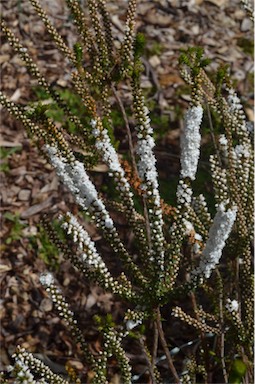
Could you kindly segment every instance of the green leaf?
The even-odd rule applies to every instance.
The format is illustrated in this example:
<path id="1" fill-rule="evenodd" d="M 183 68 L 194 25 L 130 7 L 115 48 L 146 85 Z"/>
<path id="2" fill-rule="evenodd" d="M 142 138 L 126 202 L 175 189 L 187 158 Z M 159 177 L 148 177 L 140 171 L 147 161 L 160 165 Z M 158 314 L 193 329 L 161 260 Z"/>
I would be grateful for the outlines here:
<path id="1" fill-rule="evenodd" d="M 229 377 L 229 383 L 232 384 L 241 384 L 242 382 L 242 380 L 245 375 L 247 368 L 247 367 L 241 359 L 235 359 L 232 364 Z"/>
<path id="2" fill-rule="evenodd" d="M 16 218 L 16 217 L 13 213 L 9 212 L 5 212 L 7 213 L 4 213 L 3 217 L 8 220 L 14 222 Z"/>
<path id="3" fill-rule="evenodd" d="M 77 62 L 80 65 L 81 64 L 83 56 L 83 50 L 81 44 L 77 42 L 78 43 L 75 43 L 73 47 Z"/>
<path id="4" fill-rule="evenodd" d="M 137 33 L 134 44 L 134 55 L 135 61 L 137 60 L 143 55 L 145 46 L 146 45 L 146 41 L 145 37 L 143 33 Z"/>

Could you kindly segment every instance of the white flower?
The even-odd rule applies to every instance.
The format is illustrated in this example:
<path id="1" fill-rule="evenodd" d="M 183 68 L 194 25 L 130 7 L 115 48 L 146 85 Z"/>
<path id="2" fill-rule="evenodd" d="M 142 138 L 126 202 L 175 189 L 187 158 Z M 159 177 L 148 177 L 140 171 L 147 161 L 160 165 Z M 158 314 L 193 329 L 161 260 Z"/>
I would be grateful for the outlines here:
<path id="1" fill-rule="evenodd" d="M 235 91 L 233 89 L 229 89 L 229 95 L 227 99 L 229 106 L 230 112 L 233 112 L 238 111 L 242 109 L 242 106 L 240 100 L 237 95 Z"/>
<path id="2" fill-rule="evenodd" d="M 204 250 L 202 253 L 201 259 L 199 265 L 197 269 L 193 270 L 192 274 L 197 275 L 201 274 L 208 278 L 209 278 L 213 270 L 218 263 L 222 254 L 222 251 L 225 245 L 225 243 L 231 231 L 233 225 L 236 218 L 237 209 L 235 206 L 231 209 L 225 210 L 225 206 L 222 202 L 219 206 L 212 225 L 209 231 L 209 236 Z"/>
<path id="3" fill-rule="evenodd" d="M 22 53 L 26 53 L 27 52 L 27 48 L 23 47 L 22 47 L 18 50 Z"/>
<path id="4" fill-rule="evenodd" d="M 185 234 L 188 235 L 193 231 L 194 231 L 194 228 L 192 223 L 184 219 L 183 221 L 185 225 L 186 229 L 186 230 Z"/>
<path id="5" fill-rule="evenodd" d="M 237 300 L 232 300 L 231 302 L 231 299 L 227 299 L 226 309 L 230 312 L 238 312 L 239 306 L 239 302 L 238 304 Z"/>
<path id="6" fill-rule="evenodd" d="M 44 273 L 42 273 L 40 277 L 40 281 L 43 286 L 48 287 L 52 285 L 53 283 L 54 285 L 54 278 L 52 274 L 48 272 Z"/>
<path id="7" fill-rule="evenodd" d="M 136 127 L 138 140 L 137 145 L 136 152 L 139 157 L 139 160 L 137 164 L 138 173 L 142 182 L 141 187 L 144 192 L 144 195 L 150 198 L 151 206 L 148 212 L 150 217 L 151 225 L 150 231 L 152 243 L 154 249 L 151 256 L 151 260 L 154 260 L 154 252 L 158 253 L 158 261 L 159 269 L 163 271 L 164 265 L 164 261 L 163 240 L 164 242 L 162 212 L 160 202 L 160 197 L 158 187 L 158 175 L 156 167 L 156 159 L 153 150 L 155 143 L 152 134 L 153 131 L 150 125 L 149 110 L 144 104 L 144 100 L 142 96 L 141 101 L 142 105 L 140 108 L 142 116 L 139 120 L 139 125 Z"/>
<path id="8" fill-rule="evenodd" d="M 94 119 L 93 118 L 90 122 L 90 123 L 93 129 L 94 128 L 95 128 L 97 124 L 97 121 Z"/>
<path id="9" fill-rule="evenodd" d="M 131 199 L 133 195 L 130 189 L 130 186 L 127 180 L 123 169 L 120 163 L 117 152 L 112 144 L 107 129 L 99 129 L 100 122 L 92 119 L 91 124 L 93 128 L 92 133 L 96 139 L 95 143 L 95 147 L 100 155 L 102 159 L 109 168 L 110 172 L 110 176 L 114 176 L 116 179 L 116 188 L 124 195 L 129 197 L 129 202 L 131 206 L 133 203 Z"/>
<path id="10" fill-rule="evenodd" d="M 243 145 L 236 145 L 235 149 L 234 150 L 237 157 L 241 157 L 242 156 L 246 158 L 249 158 L 250 157 L 250 153 L 249 148 L 247 148 Z"/>
<path id="11" fill-rule="evenodd" d="M 193 245 L 193 249 L 192 247 L 194 253 L 197 254 L 200 250 L 200 245 L 198 243 L 194 243 Z"/>
<path id="12" fill-rule="evenodd" d="M 203 239 L 201 235 L 197 233 L 196 232 L 194 238 L 199 241 L 202 241 Z"/>
<path id="13" fill-rule="evenodd" d="M 177 188 L 177 198 L 179 203 L 182 204 L 189 204 L 191 203 L 192 195 L 192 191 L 190 187 L 182 181 L 181 179 Z"/>
<path id="14" fill-rule="evenodd" d="M 52 164 L 56 170 L 57 173 L 65 185 L 66 185 L 77 200 L 84 208 L 88 208 L 92 202 L 98 198 L 96 189 L 93 184 L 90 180 L 86 172 L 82 163 L 76 160 L 73 164 L 68 163 L 66 159 L 59 153 L 57 147 L 53 146 L 45 145 L 45 149 L 49 156 Z"/>
<path id="15" fill-rule="evenodd" d="M 227 146 L 228 143 L 227 140 L 226 136 L 222 134 L 222 135 L 219 136 L 219 143 L 223 146 Z"/>
<path id="16" fill-rule="evenodd" d="M 100 133 L 98 129 L 94 129 L 92 133 L 93 133 L 95 137 L 99 137 L 98 138 L 95 143 L 95 146 L 98 151 L 102 157 L 102 160 L 109 166 L 110 170 L 117 172 L 115 171 L 117 171 L 124 174 L 119 161 L 118 156 L 115 149 L 111 143 L 108 133 L 104 128 Z"/>
<path id="17" fill-rule="evenodd" d="M 126 322 L 126 326 L 127 330 L 131 330 L 142 323 L 142 320 L 132 321 L 134 320 L 129 320 Z"/>
<path id="18" fill-rule="evenodd" d="M 111 218 L 107 217 L 105 220 L 105 224 L 106 228 L 113 228 L 113 222 Z"/>
<path id="19" fill-rule="evenodd" d="M 181 137 L 181 174 L 183 178 L 188 177 L 192 180 L 194 180 L 197 169 L 198 159 L 199 161 L 201 136 L 199 131 L 202 120 L 203 114 L 203 108 L 199 105 L 190 108 L 187 112 L 185 116 L 184 125 L 184 131 Z"/>
<path id="20" fill-rule="evenodd" d="M 254 124 L 251 122 L 249 121 L 245 123 L 246 130 L 251 134 L 254 134 Z"/>
<path id="21" fill-rule="evenodd" d="M 97 217 L 100 221 L 102 225 L 109 229 L 113 229 L 113 223 L 102 201 L 99 199 L 98 194 L 94 185 L 89 178 L 87 174 L 83 164 L 76 160 L 73 164 L 68 163 L 66 159 L 58 152 L 57 148 L 53 146 L 45 145 L 45 149 L 49 155 L 52 164 L 55 168 L 58 175 L 69 189 L 74 196 L 78 204 L 79 204 L 85 209 L 90 209 Z M 102 217 L 104 218 L 102 221 Z"/>

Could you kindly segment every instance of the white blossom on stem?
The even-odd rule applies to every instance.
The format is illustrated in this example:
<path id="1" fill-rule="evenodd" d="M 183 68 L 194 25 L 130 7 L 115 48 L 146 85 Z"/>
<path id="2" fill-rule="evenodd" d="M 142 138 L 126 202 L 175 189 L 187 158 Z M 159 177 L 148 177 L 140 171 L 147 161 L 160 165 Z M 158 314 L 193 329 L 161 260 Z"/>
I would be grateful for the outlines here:
<path id="1" fill-rule="evenodd" d="M 84 210 L 88 210 L 95 215 L 100 226 L 110 230 L 113 228 L 113 222 L 106 209 L 104 204 L 98 196 L 98 194 L 94 185 L 89 178 L 87 174 L 83 164 L 76 160 L 72 163 L 69 163 L 66 158 L 64 158 L 55 146 L 45 145 L 45 149 L 49 156 L 52 164 L 56 170 L 58 175 L 63 182 L 68 188 L 75 198 L 77 202 Z"/>
<path id="2" fill-rule="evenodd" d="M 149 112 L 148 108 L 144 105 L 144 100 L 141 96 L 140 102 L 138 120 L 140 124 L 136 127 L 138 140 L 137 145 L 136 152 L 139 157 L 137 165 L 138 173 L 142 182 L 141 187 L 144 191 L 144 195 L 149 201 L 149 209 L 148 211 L 150 220 L 151 242 L 154 249 L 151 253 L 150 260 L 155 261 L 154 253 L 157 252 L 157 260 L 160 270 L 162 271 L 164 267 L 164 248 L 163 244 L 164 240 L 162 211 L 160 201 L 158 178 L 158 174 L 156 168 L 156 159 L 153 150 L 155 143 L 152 134 L 153 130 L 150 124 Z"/>
<path id="3" fill-rule="evenodd" d="M 234 89 L 230 89 L 228 90 L 229 94 L 227 98 L 227 101 L 229 106 L 230 112 L 234 112 L 242 110 L 243 108 L 239 98 L 236 93 Z"/>
<path id="4" fill-rule="evenodd" d="M 212 225 L 209 231 L 209 236 L 204 249 L 202 253 L 201 258 L 199 265 L 192 273 L 193 276 L 200 275 L 209 278 L 213 270 L 219 262 L 223 249 L 228 238 L 236 218 L 237 208 L 235 207 L 225 210 L 225 204 L 221 203 L 219 206 Z"/>
<path id="5" fill-rule="evenodd" d="M 250 155 L 250 150 L 249 150 L 250 148 L 243 146 L 245 145 L 239 144 L 241 145 L 236 145 L 234 149 L 236 155 L 239 159 L 243 157 L 247 159 L 250 158 L 251 154 Z"/>
<path id="6" fill-rule="evenodd" d="M 113 278 L 101 256 L 99 254 L 95 246 L 95 244 L 88 233 L 78 221 L 75 216 L 68 212 L 65 217 L 59 215 L 62 222 L 61 226 L 65 230 L 67 234 L 72 236 L 74 243 L 78 243 L 78 248 L 81 252 L 79 257 L 84 264 L 85 265 L 93 270 L 95 270 L 100 274 L 101 280 L 105 289 L 111 288 L 114 293 L 119 293 L 125 291 L 126 294 L 131 293 L 128 288 L 123 285 Z"/>
<path id="7" fill-rule="evenodd" d="M 102 124 L 100 119 L 92 119 L 90 123 L 93 129 L 92 133 L 95 138 L 95 147 L 100 155 L 102 159 L 107 165 L 110 171 L 110 176 L 114 176 L 116 180 L 116 189 L 120 191 L 120 193 L 128 199 L 130 205 L 133 206 L 132 199 L 133 194 L 131 191 L 130 186 L 126 178 L 125 179 L 125 174 L 123 169 L 120 163 L 117 152 L 112 144 L 108 133 L 106 129 L 103 129 Z"/>
<path id="8" fill-rule="evenodd" d="M 223 134 L 222 133 L 219 137 L 219 142 L 222 147 L 224 147 L 224 149 L 227 149 L 228 142 L 226 136 Z"/>
<path id="9" fill-rule="evenodd" d="M 54 278 L 52 274 L 53 273 L 47 272 L 40 274 L 40 281 L 42 285 L 48 287 L 52 285 L 53 283 L 54 285 Z"/>
<path id="10" fill-rule="evenodd" d="M 115 149 L 111 143 L 108 133 L 106 129 L 101 130 L 98 126 L 98 121 L 94 119 L 92 120 L 91 121 L 91 125 L 93 129 L 92 132 L 93 135 L 96 139 L 95 146 L 98 151 L 102 156 L 103 159 L 110 169 L 115 171 L 119 171 L 122 169 L 116 152 Z"/>
<path id="11" fill-rule="evenodd" d="M 38 384 L 46 384 L 50 383 L 61 384 L 68 384 L 68 381 L 65 380 L 60 376 L 52 372 L 49 367 L 44 364 L 41 360 L 34 357 L 32 353 L 27 352 L 25 349 L 20 346 L 17 346 L 16 350 L 12 357 L 15 361 L 13 366 L 10 367 L 10 372 L 15 371 L 15 383 Z"/>
<path id="12" fill-rule="evenodd" d="M 195 176 L 200 153 L 200 148 L 201 136 L 199 131 L 202 120 L 203 114 L 203 110 L 200 105 L 191 107 L 187 112 L 185 116 L 184 125 L 184 131 L 181 137 L 181 174 L 183 178 L 188 177 L 192 180 L 195 180 Z"/>
<path id="13" fill-rule="evenodd" d="M 238 312 L 239 306 L 239 304 L 237 300 L 235 300 L 227 299 L 226 309 L 230 312 L 232 313 L 233 312 Z"/>
<path id="14" fill-rule="evenodd" d="M 180 180 L 177 189 L 177 194 L 176 192 L 178 203 L 181 204 L 187 204 L 187 205 L 191 204 L 192 196 L 192 189 L 182 180 Z"/>
<path id="15" fill-rule="evenodd" d="M 19 383 L 23 383 L 32 384 L 36 384 L 37 382 L 34 377 L 34 376 L 30 370 L 30 369 L 22 360 L 22 358 L 16 358 L 15 364 L 13 368 L 17 373 L 16 372 L 17 377 L 17 381 L 14 382 Z M 39 382 L 43 384 L 45 383 L 46 384 L 46 381 L 41 381 Z"/>
<path id="16" fill-rule="evenodd" d="M 87 231 L 82 227 L 78 221 L 75 216 L 68 212 L 66 215 L 66 219 L 63 218 L 62 227 L 66 230 L 67 234 L 71 234 L 75 243 L 78 242 L 78 247 L 82 252 L 81 257 L 82 261 L 90 267 L 93 267 L 97 269 L 102 273 L 108 278 L 112 280 L 109 272 L 103 260 L 96 250 L 95 243 L 91 239 Z"/>

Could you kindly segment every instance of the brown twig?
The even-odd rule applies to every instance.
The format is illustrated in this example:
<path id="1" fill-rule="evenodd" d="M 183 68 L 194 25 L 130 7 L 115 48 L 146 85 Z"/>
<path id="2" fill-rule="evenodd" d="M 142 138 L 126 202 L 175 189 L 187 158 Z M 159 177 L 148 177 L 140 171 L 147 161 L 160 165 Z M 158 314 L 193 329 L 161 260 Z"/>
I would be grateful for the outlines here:
<path id="1" fill-rule="evenodd" d="M 118 95 L 117 91 L 113 85 L 112 84 L 111 88 L 118 103 L 124 120 L 128 138 L 130 152 L 132 163 L 133 168 L 136 173 L 137 174 L 138 174 L 136 162 L 135 158 L 135 154 L 134 147 L 133 145 L 131 132 L 128 120 L 125 109 L 121 100 Z"/>
<path id="2" fill-rule="evenodd" d="M 225 361 L 224 354 L 224 333 L 223 328 L 222 330 L 224 324 L 223 311 L 223 296 L 222 292 L 220 292 L 219 301 L 219 312 L 221 329 L 220 340 L 220 352 L 221 360 L 223 375 L 225 383 L 228 383 L 228 376 Z M 220 280 L 221 278 L 221 276 L 219 270 L 216 268 L 215 270 L 219 278 Z"/>
<path id="3" fill-rule="evenodd" d="M 178 384 L 180 384 L 180 380 L 177 372 L 174 366 L 172 358 L 167 344 L 162 326 L 160 309 L 158 307 L 157 312 L 156 322 L 158 331 L 162 347 L 166 356 L 166 359 L 168 363 L 170 369 L 174 378 L 174 382 Z"/>
<path id="4" fill-rule="evenodd" d="M 206 105 L 208 118 L 210 130 L 210 132 L 214 147 L 220 166 L 222 166 L 222 163 L 220 154 L 216 141 L 214 133 L 214 130 L 212 120 L 211 114 L 209 106 L 207 99 L 206 100 Z"/>
<path id="5" fill-rule="evenodd" d="M 157 352 L 158 348 L 158 342 L 159 334 L 156 321 L 155 320 L 153 324 L 154 326 L 154 338 L 153 342 L 152 359 L 152 366 L 154 367 L 156 363 Z"/>
<path id="6" fill-rule="evenodd" d="M 148 367 L 152 382 L 151 383 L 153 384 L 157 384 L 157 381 L 154 374 L 154 365 L 153 365 L 151 360 L 150 359 L 149 354 L 145 345 L 144 341 L 142 337 L 141 338 L 140 336 L 139 341 L 142 347 Z"/>

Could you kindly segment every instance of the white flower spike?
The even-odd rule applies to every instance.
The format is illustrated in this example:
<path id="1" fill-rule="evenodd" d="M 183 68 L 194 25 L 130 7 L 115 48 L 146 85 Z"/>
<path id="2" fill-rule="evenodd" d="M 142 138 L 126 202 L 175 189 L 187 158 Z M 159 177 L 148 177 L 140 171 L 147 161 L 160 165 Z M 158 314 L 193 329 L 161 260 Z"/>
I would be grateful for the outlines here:
<path id="1" fill-rule="evenodd" d="M 196 180 L 195 179 L 200 152 L 200 148 L 201 136 L 199 131 L 202 120 L 203 114 L 203 110 L 200 105 L 191 107 L 187 112 L 185 116 L 184 127 L 184 131 L 181 137 L 181 174 L 183 178 L 188 177 L 192 180 Z"/>

